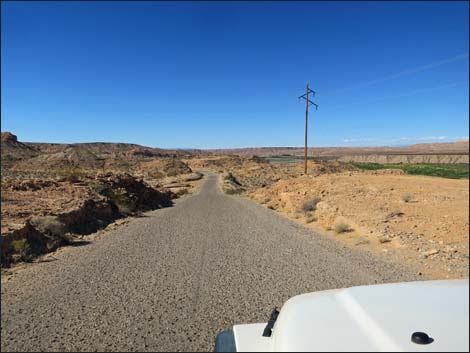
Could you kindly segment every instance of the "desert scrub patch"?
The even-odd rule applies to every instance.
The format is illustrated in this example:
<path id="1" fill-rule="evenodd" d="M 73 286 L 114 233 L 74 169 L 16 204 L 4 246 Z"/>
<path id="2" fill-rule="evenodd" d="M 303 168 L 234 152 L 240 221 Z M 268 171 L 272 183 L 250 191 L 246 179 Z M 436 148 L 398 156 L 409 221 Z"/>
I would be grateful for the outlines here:
<path id="1" fill-rule="evenodd" d="M 179 198 L 180 197 L 189 193 L 188 189 L 184 188 L 180 189 L 176 192 L 176 194 Z"/>
<path id="2" fill-rule="evenodd" d="M 368 239 L 367 239 L 361 238 L 363 239 L 358 239 L 355 243 L 356 246 L 363 245 L 365 245 L 370 244 L 370 240 Z"/>
<path id="3" fill-rule="evenodd" d="M 77 183 L 81 181 L 86 174 L 84 171 L 77 167 L 70 167 L 58 170 L 57 169 L 57 173 L 59 180 L 59 181 L 63 181 L 71 183 Z"/>
<path id="4" fill-rule="evenodd" d="M 108 186 L 104 184 L 104 188 L 97 188 L 103 192 L 99 194 L 105 196 L 108 201 L 116 206 L 121 214 L 126 215 L 130 215 L 134 213 L 136 209 L 134 202 L 123 188 L 119 188 L 115 190 Z"/>
<path id="5" fill-rule="evenodd" d="M 317 196 L 314 197 L 309 199 L 303 202 L 301 206 L 301 211 L 305 212 L 303 213 L 312 212 L 316 210 L 317 203 L 318 204 L 321 200 L 321 198 Z"/>
<path id="6" fill-rule="evenodd" d="M 110 189 L 111 191 L 110 187 L 104 184 L 96 183 L 97 182 L 93 182 L 88 184 L 90 188 L 92 191 L 93 192 L 100 195 L 105 196 L 109 195 Z"/>
<path id="7" fill-rule="evenodd" d="M 42 233 L 57 236 L 62 236 L 65 232 L 65 227 L 63 223 L 59 221 L 57 217 L 53 216 L 40 216 L 31 218 L 30 222 L 36 229 Z"/>
<path id="8" fill-rule="evenodd" d="M 387 243 L 392 241 L 390 238 L 386 237 L 382 236 L 384 237 L 380 237 L 379 239 L 379 243 Z"/>
<path id="9" fill-rule="evenodd" d="M 235 188 L 227 188 L 226 190 L 225 188 L 225 193 L 231 195 L 235 194 L 239 194 L 241 193 L 241 189 Z"/>
<path id="10" fill-rule="evenodd" d="M 263 199 L 260 201 L 261 204 L 265 204 L 271 201 L 271 198 L 267 197 Z"/>
<path id="11" fill-rule="evenodd" d="M 34 217 L 30 219 L 30 224 L 40 232 L 46 235 L 52 236 L 57 239 L 61 239 L 65 244 L 70 244 L 74 241 L 71 235 L 66 233 L 66 228 L 65 224 L 60 221 L 56 216 L 40 216 L 38 217 Z"/>
<path id="12" fill-rule="evenodd" d="M 13 240 L 11 244 L 16 253 L 20 254 L 20 256 L 24 258 L 27 254 L 30 251 L 31 247 L 29 243 L 26 238 L 20 238 L 22 239 Z"/>
<path id="13" fill-rule="evenodd" d="M 133 213 L 136 209 L 133 200 L 128 197 L 125 193 L 112 192 L 111 195 L 108 196 L 110 201 L 115 204 L 121 214 L 125 215 L 129 215 Z"/>
<path id="14" fill-rule="evenodd" d="M 414 201 L 414 199 L 413 195 L 409 193 L 406 193 L 402 195 L 401 200 L 406 203 L 408 203 Z"/>
<path id="15" fill-rule="evenodd" d="M 317 217 L 316 216 L 312 214 L 308 214 L 307 216 L 306 214 L 305 221 L 307 224 L 310 223 L 317 221 Z"/>
<path id="16" fill-rule="evenodd" d="M 335 223 L 334 229 L 337 234 L 339 234 L 352 231 L 353 230 L 350 224 L 348 223 L 344 220 L 337 220 Z"/>
<path id="17" fill-rule="evenodd" d="M 239 186 L 241 186 L 241 184 L 232 173 L 233 172 L 229 172 L 224 178 L 225 181 L 231 182 L 238 185 Z"/>

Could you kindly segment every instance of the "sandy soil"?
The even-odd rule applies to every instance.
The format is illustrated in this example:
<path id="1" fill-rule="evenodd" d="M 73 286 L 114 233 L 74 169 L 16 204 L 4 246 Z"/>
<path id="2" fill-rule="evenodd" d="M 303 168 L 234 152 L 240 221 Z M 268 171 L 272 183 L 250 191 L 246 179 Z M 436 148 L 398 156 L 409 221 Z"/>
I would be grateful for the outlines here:
<path id="1" fill-rule="evenodd" d="M 241 185 L 239 191 L 254 201 L 310 228 L 328 235 L 343 245 L 377 254 L 400 264 L 406 263 L 419 274 L 431 278 L 467 278 L 469 274 L 469 180 L 458 180 L 435 177 L 406 175 L 401 169 L 386 169 L 375 171 L 360 170 L 346 163 L 335 161 L 309 163 L 308 175 L 303 175 L 303 163 L 272 165 L 255 158 L 248 159 L 236 156 L 220 156 L 216 157 L 192 159 L 187 162 L 193 170 L 208 169 L 226 174 L 230 172 Z M 317 197 L 319 202 L 310 210 L 302 211 L 302 204 Z M 346 231 L 336 231 L 336 226 L 340 222 L 349 227 Z"/>
<path id="2" fill-rule="evenodd" d="M 389 175 L 382 173 L 349 172 L 317 176 L 301 176 L 279 181 L 269 186 L 250 190 L 247 194 L 250 198 L 313 228 L 329 234 L 334 238 L 353 247 L 360 247 L 393 258 L 398 261 L 410 263 L 417 268 L 420 273 L 436 278 L 453 278 L 468 277 L 469 233 L 469 187 L 468 180 L 456 180 L 423 176 Z M 316 197 L 320 200 L 313 211 L 302 211 L 303 203 Z M 335 228 L 339 222 L 349 226 L 350 230 L 338 233 Z"/>

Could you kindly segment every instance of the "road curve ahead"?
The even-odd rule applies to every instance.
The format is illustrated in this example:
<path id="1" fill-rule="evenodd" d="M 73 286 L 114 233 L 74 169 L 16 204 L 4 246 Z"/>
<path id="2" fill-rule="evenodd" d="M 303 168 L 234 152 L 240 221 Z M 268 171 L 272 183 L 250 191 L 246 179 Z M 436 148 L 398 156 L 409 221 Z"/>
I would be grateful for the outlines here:
<path id="1" fill-rule="evenodd" d="M 2 283 L 1 320 L 1 351 L 106 351 L 153 351 L 212 350 L 216 333 L 235 324 L 267 321 L 273 307 L 282 305 L 289 297 L 306 292 L 357 285 L 410 280 L 414 279 L 410 273 L 362 253 L 348 249 L 242 197 L 224 195 L 217 191 L 217 176 L 210 174 L 199 194 L 178 201 L 174 207 L 150 212 L 112 231 L 87 245 L 65 249 L 57 253 L 55 261 L 33 264 Z"/>

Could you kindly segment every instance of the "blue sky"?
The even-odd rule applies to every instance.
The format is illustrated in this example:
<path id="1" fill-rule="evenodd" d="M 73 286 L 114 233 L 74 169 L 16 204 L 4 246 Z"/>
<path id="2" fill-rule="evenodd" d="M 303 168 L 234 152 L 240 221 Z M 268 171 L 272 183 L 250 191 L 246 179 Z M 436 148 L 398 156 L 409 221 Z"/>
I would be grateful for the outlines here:
<path id="1" fill-rule="evenodd" d="M 2 131 L 12 131 L 23 141 L 66 142 L 130 142 L 150 146 L 168 148 L 180 147 L 207 148 L 260 146 L 302 146 L 305 105 L 296 98 L 304 93 L 306 81 L 317 93 L 315 100 L 320 109 L 311 112 L 309 138 L 313 146 L 392 145 L 468 138 L 469 92 L 468 2 L 133 2 L 8 2 L 2 1 L 2 94 Z"/>

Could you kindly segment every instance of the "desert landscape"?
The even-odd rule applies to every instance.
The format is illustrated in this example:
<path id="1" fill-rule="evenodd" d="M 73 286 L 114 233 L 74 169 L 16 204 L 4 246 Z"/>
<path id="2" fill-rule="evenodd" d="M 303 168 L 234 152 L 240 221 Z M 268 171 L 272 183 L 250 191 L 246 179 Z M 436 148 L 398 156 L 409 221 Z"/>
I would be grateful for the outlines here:
<path id="1" fill-rule="evenodd" d="M 308 174 L 304 175 L 301 162 L 270 163 L 272 156 L 297 156 L 300 149 L 280 148 L 230 150 L 166 150 L 121 143 L 53 144 L 20 142 L 13 133 L 3 132 L 1 141 L 2 163 L 2 267 L 8 267 L 19 262 L 30 261 L 59 247 L 81 241 L 96 232 L 114 226 L 129 217 L 137 217 L 145 211 L 171 206 L 175 198 L 197 192 L 205 171 L 220 173 L 221 187 L 225 193 L 241 195 L 352 248 L 362 249 L 394 262 L 410 266 L 418 275 L 430 278 L 460 278 L 468 276 L 469 192 L 468 176 L 461 179 L 446 178 L 423 175 L 407 175 L 403 169 L 389 168 L 373 170 L 359 168 L 360 164 L 347 162 L 346 156 L 360 157 L 401 155 L 405 159 L 411 155 L 423 161 L 423 156 L 439 156 L 468 170 L 468 164 L 459 163 L 468 159 L 468 141 L 393 148 L 327 148 L 309 150 L 316 158 L 310 160 Z M 373 157 L 374 163 L 380 163 L 380 158 Z"/>
<path id="2" fill-rule="evenodd" d="M 469 2 L 355 2 L 275 1 L 260 2 L 38 1 L 1 1 L 2 93 L 1 97 L 0 352 L 117 352 L 416 351 L 469 351 L 470 162 L 469 125 Z"/>
<path id="3" fill-rule="evenodd" d="M 1 132 L 1 171 L 2 175 L 1 194 L 2 213 L 1 232 L 2 236 L 1 255 L 2 266 L 9 266 L 13 263 L 32 260 L 39 255 L 54 251 L 60 246 L 73 244 L 85 236 L 91 234 L 123 218 L 134 216 L 138 216 L 141 212 L 170 206 L 173 199 L 193 193 L 202 177 L 202 173 L 194 172 L 181 159 L 189 156 L 188 152 L 162 150 L 127 144 L 98 143 L 94 144 L 71 144 L 21 143 L 13 133 Z M 192 151 L 190 155 L 201 155 L 196 151 Z"/>
<path id="4" fill-rule="evenodd" d="M 425 144 L 395 148 L 339 148 L 310 149 L 309 153 L 317 153 L 321 156 L 310 161 L 307 175 L 303 175 L 303 162 L 268 164 L 272 156 L 298 156 L 301 149 L 271 148 L 261 149 L 221 150 L 211 151 L 217 154 L 231 153 L 231 156 L 215 156 L 208 158 L 196 158 L 185 161 L 194 169 L 202 168 L 224 173 L 223 188 L 229 194 L 239 193 L 283 215 L 319 232 L 329 234 L 334 240 L 353 248 L 360 248 L 393 261 L 411 266 L 419 276 L 430 278 L 467 278 L 469 259 L 469 220 L 468 215 L 469 203 L 468 163 L 459 163 L 468 160 L 468 141 L 460 141 L 455 143 L 429 144 L 429 150 Z M 452 179 L 454 175 L 444 178 L 425 175 L 409 175 L 404 171 L 409 165 L 410 155 L 421 163 L 429 156 L 441 156 L 441 162 L 445 159 L 451 171 L 453 167 L 462 168 L 468 174 L 461 179 Z M 366 162 L 381 163 L 383 158 L 400 155 L 402 159 L 396 167 L 373 170 L 363 169 L 364 165 L 349 162 L 345 156 L 354 155 L 361 158 L 369 157 Z M 418 164 L 424 168 L 430 164 Z"/>

